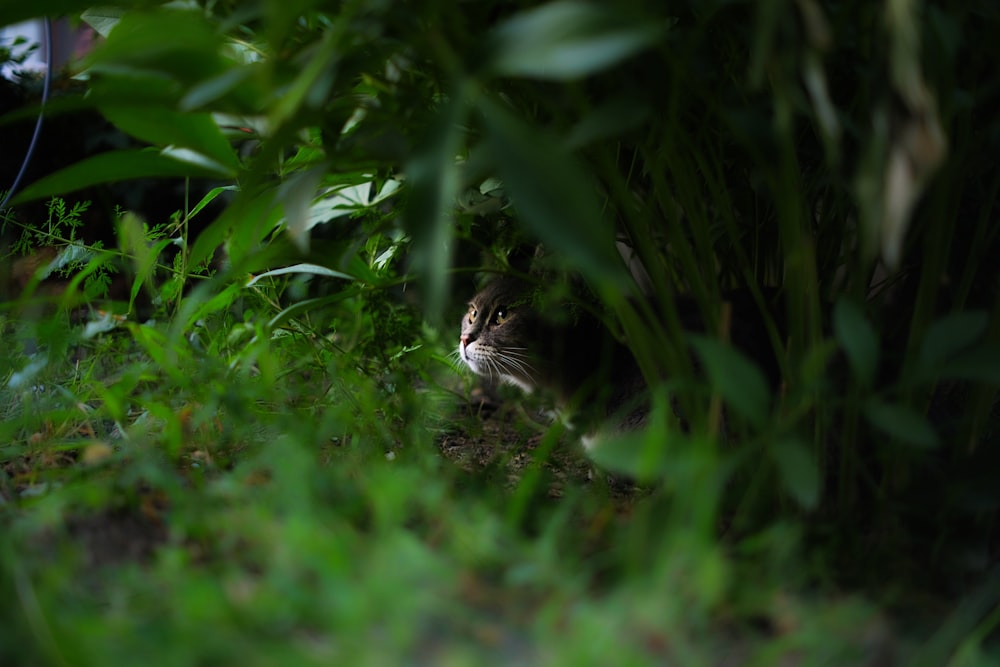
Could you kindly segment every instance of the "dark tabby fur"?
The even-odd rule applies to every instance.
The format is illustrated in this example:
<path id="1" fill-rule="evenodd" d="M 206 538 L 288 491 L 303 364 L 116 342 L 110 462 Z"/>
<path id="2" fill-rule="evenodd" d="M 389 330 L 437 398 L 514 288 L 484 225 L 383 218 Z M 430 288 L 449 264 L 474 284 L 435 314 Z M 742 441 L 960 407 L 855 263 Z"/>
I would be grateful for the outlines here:
<path id="1" fill-rule="evenodd" d="M 493 281 L 473 297 L 462 323 L 458 354 L 465 364 L 479 375 L 518 386 L 527 392 L 541 391 L 551 394 L 561 412 L 572 414 L 572 426 L 586 433 L 629 404 L 642 403 L 645 385 L 641 372 L 628 348 L 617 341 L 599 320 L 587 313 L 566 306 L 563 310 L 573 310 L 572 317 L 554 318 L 544 317 L 536 301 L 537 290 L 522 282 L 508 277 Z M 640 407 L 643 416 L 627 418 L 635 426 L 644 419 L 645 407 Z M 569 320 L 559 324 L 554 321 L 558 319 Z"/>
<path id="2" fill-rule="evenodd" d="M 578 313 L 562 327 L 539 315 L 532 288 L 515 279 L 503 278 L 491 282 L 469 302 L 469 309 L 462 323 L 459 351 L 460 357 L 473 371 L 481 375 L 517 385 L 529 393 L 540 388 L 550 391 L 561 401 L 568 400 L 582 389 L 594 375 L 609 377 L 623 364 L 632 365 L 631 356 L 592 316 Z"/>

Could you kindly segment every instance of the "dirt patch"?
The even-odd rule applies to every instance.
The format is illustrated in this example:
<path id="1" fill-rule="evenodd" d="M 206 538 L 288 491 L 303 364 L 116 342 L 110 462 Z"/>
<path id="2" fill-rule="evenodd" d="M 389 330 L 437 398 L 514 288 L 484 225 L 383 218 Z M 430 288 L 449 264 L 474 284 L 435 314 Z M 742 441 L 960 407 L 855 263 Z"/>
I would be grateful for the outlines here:
<path id="1" fill-rule="evenodd" d="M 596 469 L 584 453 L 580 444 L 574 436 L 545 416 L 544 407 L 528 399 L 505 398 L 495 390 L 485 387 L 473 391 L 463 412 L 456 417 L 454 430 L 439 438 L 439 447 L 446 457 L 467 472 L 475 473 L 487 470 L 501 471 L 509 488 L 516 486 L 530 467 L 542 465 L 548 485 L 547 496 L 554 498 L 563 497 L 566 487 L 596 484 L 606 485 L 605 491 L 618 500 L 630 499 L 642 491 L 629 480 L 614 478 Z"/>
<path id="2" fill-rule="evenodd" d="M 167 530 L 162 521 L 143 512 L 130 509 L 103 510 L 95 514 L 70 517 L 66 523 L 66 531 L 70 541 L 82 556 L 87 568 L 116 566 L 128 562 L 147 562 L 157 548 L 166 542 Z"/>

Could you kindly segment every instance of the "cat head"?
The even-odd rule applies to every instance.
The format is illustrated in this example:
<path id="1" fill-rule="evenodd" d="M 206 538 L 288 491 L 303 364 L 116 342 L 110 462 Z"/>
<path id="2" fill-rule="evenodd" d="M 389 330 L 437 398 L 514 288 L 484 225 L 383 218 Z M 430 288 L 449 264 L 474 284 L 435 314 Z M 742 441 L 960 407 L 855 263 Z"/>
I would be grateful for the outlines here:
<path id="1" fill-rule="evenodd" d="M 526 284 L 513 278 L 501 278 L 491 282 L 470 300 L 468 310 L 462 320 L 458 355 L 471 370 L 480 375 L 516 385 L 529 392 L 538 387 L 542 362 L 537 347 L 540 323 L 532 303 L 532 289 Z"/>

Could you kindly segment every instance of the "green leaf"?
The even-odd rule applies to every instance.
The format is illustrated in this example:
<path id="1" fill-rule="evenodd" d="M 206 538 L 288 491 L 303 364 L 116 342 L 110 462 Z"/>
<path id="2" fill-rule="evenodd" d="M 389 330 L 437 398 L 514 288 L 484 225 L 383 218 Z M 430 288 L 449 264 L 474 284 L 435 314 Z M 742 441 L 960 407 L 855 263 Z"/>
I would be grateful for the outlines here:
<path id="1" fill-rule="evenodd" d="M 202 210 L 224 192 L 231 192 L 236 190 L 236 186 L 219 186 L 212 189 L 202 197 L 202 199 L 192 208 L 188 214 L 188 218 L 193 218 Z"/>
<path id="2" fill-rule="evenodd" d="M 161 149 L 161 153 L 164 157 L 168 157 L 204 170 L 217 174 L 224 174 L 233 176 L 227 167 L 210 158 L 202 153 L 186 148 L 172 146 L 168 146 Z"/>
<path id="3" fill-rule="evenodd" d="M 93 5 L 92 0 L 36 0 L 32 2 L 18 2 L 10 1 L 0 2 L 0 26 L 14 24 L 44 16 L 59 16 L 64 15 L 71 16 L 79 14 Z M 115 5 L 123 8 L 148 4 L 148 0 L 116 0 Z"/>
<path id="4" fill-rule="evenodd" d="M 672 413 L 670 388 L 661 385 L 652 392 L 650 408 L 645 428 L 634 430 L 605 429 L 589 435 L 585 440 L 587 455 L 599 467 L 613 473 L 626 475 L 640 482 L 667 482 L 675 491 L 703 485 L 707 475 L 721 479 L 730 472 L 730 467 L 719 462 L 712 454 L 717 448 L 715 443 L 703 434 L 691 435 L 669 426 L 668 414 Z"/>
<path id="5" fill-rule="evenodd" d="M 321 107 L 326 100 L 328 91 L 333 85 L 336 69 L 335 64 L 340 55 L 337 42 L 334 38 L 335 31 L 328 30 L 305 65 L 291 84 L 283 93 L 273 108 L 270 119 L 276 127 L 291 118 L 303 107 L 316 109 Z"/>
<path id="6" fill-rule="evenodd" d="M 303 252 L 307 252 L 309 247 L 310 211 L 317 194 L 317 189 L 324 173 L 325 166 L 294 172 L 277 187 L 277 200 L 282 204 L 287 234 L 294 244 Z"/>
<path id="7" fill-rule="evenodd" d="M 924 415 L 908 406 L 888 403 L 876 398 L 872 398 L 864 405 L 864 414 L 871 424 L 886 434 L 897 439 L 901 442 L 922 448 L 933 448 L 939 444 L 938 436 Z"/>
<path id="8" fill-rule="evenodd" d="M 651 108 L 641 100 L 618 96 L 593 109 L 572 128 L 566 139 L 567 146 L 576 149 L 609 137 L 617 137 L 639 126 L 651 116 Z"/>
<path id="9" fill-rule="evenodd" d="M 338 292 L 322 297 L 296 302 L 282 310 L 268 321 L 267 328 L 272 331 L 282 326 L 287 322 L 311 311 L 316 311 L 330 304 L 357 296 L 359 290 L 355 288 L 345 288 Z"/>
<path id="10" fill-rule="evenodd" d="M 625 18 L 620 8 L 569 0 L 562 0 L 524 11 L 505 21 L 493 31 L 490 39 L 487 71 L 503 76 L 519 76 L 543 79 L 564 80 L 579 78 L 608 68 L 657 42 L 664 31 L 658 26 Z"/>
<path id="11" fill-rule="evenodd" d="M 958 354 L 939 371 L 939 377 L 943 379 L 963 380 L 984 382 L 1000 387 L 1000 345 L 992 342 L 985 342 L 973 348 Z"/>
<path id="12" fill-rule="evenodd" d="M 99 107 L 140 105 L 148 107 L 160 106 L 169 108 L 175 106 L 179 85 L 162 73 L 128 69 L 111 75 L 102 75 L 91 80 L 87 99 Z"/>
<path id="13" fill-rule="evenodd" d="M 246 263 L 251 255 L 266 254 L 275 244 L 263 247 L 260 242 L 281 223 L 281 209 L 276 200 L 276 187 L 256 187 L 252 191 L 240 190 L 219 216 L 200 232 L 191 247 L 190 264 L 195 266 L 203 264 L 212 257 L 218 248 L 225 244 L 231 270 L 248 271 Z"/>
<path id="14" fill-rule="evenodd" d="M 157 258 L 152 246 L 148 242 L 144 225 L 138 217 L 131 213 L 128 213 L 122 217 L 118 227 L 119 239 L 119 246 L 126 251 L 132 262 L 134 277 L 130 293 L 129 306 L 130 313 L 133 309 L 135 300 L 142 286 L 147 284 L 155 269 Z"/>
<path id="15" fill-rule="evenodd" d="M 862 386 L 869 387 L 873 385 L 879 358 L 878 339 L 875 331 L 858 306 L 845 298 L 841 298 L 835 305 L 833 316 L 833 327 L 835 335 L 846 354 L 854 376 Z"/>
<path id="16" fill-rule="evenodd" d="M 408 230 L 413 237 L 413 267 L 424 279 L 425 315 L 430 322 L 438 322 L 444 309 L 448 278 L 447 270 L 450 263 L 454 202 L 459 190 L 459 173 L 456 159 L 465 133 L 461 125 L 467 112 L 463 90 L 455 90 L 452 98 L 438 113 L 422 144 L 417 148 L 406 169 L 410 191 L 404 214 L 404 219 Z"/>
<path id="17" fill-rule="evenodd" d="M 203 155 L 235 174 L 241 165 L 235 152 L 209 113 L 184 113 L 153 106 L 112 106 L 99 109 L 111 123 L 126 133 L 138 139 L 161 147 L 172 146 L 187 148 Z"/>
<path id="18" fill-rule="evenodd" d="M 933 368 L 968 347 L 984 334 L 989 322 L 989 315 L 984 311 L 965 311 L 953 313 L 933 323 L 928 329 L 923 339 L 920 350 L 920 362 L 924 367 Z"/>
<path id="19" fill-rule="evenodd" d="M 243 285 L 236 280 L 219 289 L 221 281 L 213 279 L 200 284 L 181 300 L 181 305 L 173 320 L 173 334 L 188 331 L 200 320 L 210 314 L 225 310 L 231 306 L 243 293 Z"/>
<path id="20" fill-rule="evenodd" d="M 249 288 L 263 278 L 272 276 L 290 274 L 306 274 L 350 280 L 354 280 L 356 278 L 345 273 L 314 264 L 303 263 L 292 266 L 267 271 L 255 276 L 244 285 Z"/>
<path id="21" fill-rule="evenodd" d="M 831 362 L 839 352 L 839 346 L 836 340 L 830 339 L 825 339 L 818 342 L 807 349 L 801 364 L 799 373 L 805 387 L 820 387 L 826 382 Z"/>
<path id="22" fill-rule="evenodd" d="M 506 189 L 518 211 L 520 221 L 543 242 L 591 279 L 604 282 L 612 286 L 624 286 L 627 282 L 626 272 L 616 249 L 613 225 L 602 217 L 592 184 L 577 163 L 550 137 L 515 119 L 508 112 L 484 99 L 480 101 L 487 133 L 487 144 Z"/>
<path id="23" fill-rule="evenodd" d="M 255 84 L 254 78 L 256 71 L 261 68 L 256 64 L 250 64 L 226 70 L 216 76 L 208 78 L 188 88 L 179 102 L 179 108 L 186 111 L 201 108 L 224 97 L 231 92 L 241 93 L 247 90 L 253 91 Z M 263 97 L 263 90 L 256 90 L 257 95 Z M 246 95 L 238 94 L 238 98 L 246 98 Z"/>
<path id="24" fill-rule="evenodd" d="M 191 85 L 219 75 L 235 64 L 221 55 L 225 40 L 208 21 L 203 12 L 174 8 L 124 13 L 104 43 L 95 48 L 85 61 L 85 66 L 92 72 L 111 78 L 135 76 L 138 72 L 163 76 L 163 86 L 167 87 L 174 82 Z"/>
<path id="25" fill-rule="evenodd" d="M 763 374 L 757 366 L 735 348 L 719 340 L 698 335 L 691 335 L 691 341 L 705 371 L 712 389 L 716 393 L 737 413 L 759 429 L 766 424 L 771 398 L 770 388 Z"/>
<path id="26" fill-rule="evenodd" d="M 145 178 L 191 177 L 196 178 L 222 178 L 232 175 L 227 171 L 204 164 L 197 164 L 177 159 L 152 150 L 144 149 L 106 152 L 86 159 L 41 179 L 26 188 L 14 198 L 13 203 L 17 203 L 71 192 L 97 184 Z"/>
<path id="27" fill-rule="evenodd" d="M 642 483 L 652 483 L 674 477 L 688 477 L 692 472 L 686 468 L 690 465 L 689 453 L 704 450 L 712 451 L 714 444 L 701 439 L 694 439 L 683 433 L 654 427 L 644 431 L 635 431 L 620 433 L 599 433 L 593 436 L 592 443 L 587 449 L 588 456 L 598 467 L 611 473 L 626 475 Z"/>
<path id="28" fill-rule="evenodd" d="M 805 445 L 799 439 L 785 439 L 772 443 L 770 451 L 779 471 L 784 486 L 802 507 L 806 509 L 814 509 L 819 502 L 821 486 L 821 480 L 817 464 Z"/>
<path id="29" fill-rule="evenodd" d="M 81 19 L 93 28 L 103 37 L 107 38 L 111 31 L 119 22 L 125 11 L 120 7 L 90 7 L 80 15 Z"/>

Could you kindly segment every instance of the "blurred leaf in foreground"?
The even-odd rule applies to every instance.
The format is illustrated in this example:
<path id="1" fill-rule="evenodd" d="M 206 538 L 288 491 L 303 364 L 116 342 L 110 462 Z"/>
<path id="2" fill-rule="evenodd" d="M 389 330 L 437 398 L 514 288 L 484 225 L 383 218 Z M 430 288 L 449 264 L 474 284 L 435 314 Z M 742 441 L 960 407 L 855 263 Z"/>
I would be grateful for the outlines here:
<path id="1" fill-rule="evenodd" d="M 658 26 L 627 18 L 619 9 L 588 3 L 565 0 L 551 3 L 519 13 L 496 28 L 491 35 L 488 69 L 502 76 L 520 76 L 544 79 L 564 80 L 582 77 L 605 69 L 655 43 L 663 33 Z"/>
<path id="2" fill-rule="evenodd" d="M 834 332 L 844 351 L 855 377 L 862 386 L 869 387 L 873 385 L 879 357 L 878 340 L 875 330 L 867 320 L 859 307 L 854 303 L 845 299 L 840 299 L 834 308 L 833 323 Z"/>
<path id="3" fill-rule="evenodd" d="M 562 255 L 585 275 L 609 285 L 622 286 L 626 281 L 625 269 L 615 248 L 614 229 L 603 217 L 591 183 L 581 168 L 563 148 L 549 136 L 518 120 L 500 106 L 482 99 L 480 103 L 486 127 L 488 148 L 506 188 L 517 207 L 520 221 L 543 242 Z"/>

